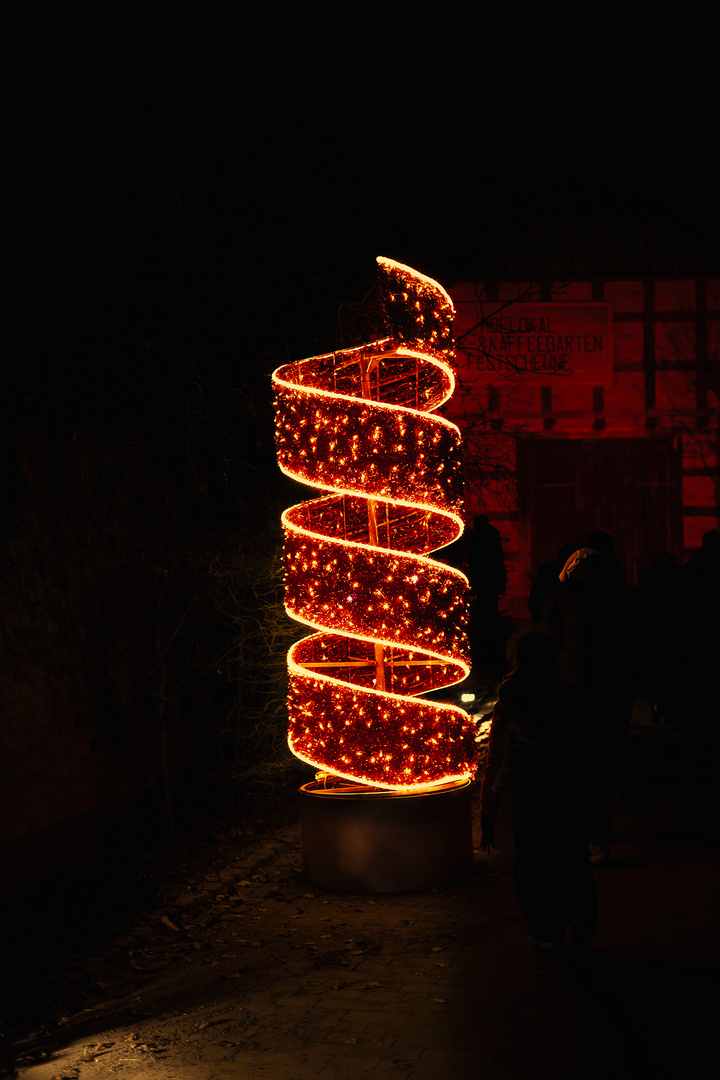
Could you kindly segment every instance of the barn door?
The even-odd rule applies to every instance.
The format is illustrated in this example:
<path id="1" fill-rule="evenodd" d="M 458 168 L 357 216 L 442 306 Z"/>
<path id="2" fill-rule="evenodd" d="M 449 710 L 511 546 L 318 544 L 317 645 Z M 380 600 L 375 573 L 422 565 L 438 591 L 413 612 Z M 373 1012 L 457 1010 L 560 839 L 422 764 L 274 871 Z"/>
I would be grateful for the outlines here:
<path id="1" fill-rule="evenodd" d="M 643 439 L 553 440 L 522 440 L 518 447 L 518 480 L 519 510 L 527 525 L 531 546 L 531 573 L 535 574 L 539 564 L 554 559 L 561 545 L 578 542 L 584 533 L 597 528 L 609 532 L 615 540 L 615 550 L 625 569 L 630 583 L 636 585 L 640 568 L 648 566 L 655 551 L 669 551 L 680 562 L 682 555 L 681 451 L 670 438 Z"/>

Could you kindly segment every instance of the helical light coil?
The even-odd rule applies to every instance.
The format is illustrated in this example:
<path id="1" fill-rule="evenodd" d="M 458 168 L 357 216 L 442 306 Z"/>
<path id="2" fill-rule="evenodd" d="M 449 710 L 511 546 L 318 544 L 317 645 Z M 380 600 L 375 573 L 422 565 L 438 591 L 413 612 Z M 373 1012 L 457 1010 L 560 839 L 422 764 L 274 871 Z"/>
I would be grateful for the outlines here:
<path id="1" fill-rule="evenodd" d="M 296 643 L 289 651 L 289 747 L 298 758 L 326 772 L 361 784 L 403 791 L 434 787 L 474 775 L 474 726 L 464 710 L 416 696 L 460 682 L 469 672 L 466 620 L 468 581 L 462 573 L 428 556 L 462 533 L 460 431 L 435 412 L 451 396 L 454 385 L 451 330 L 454 311 L 449 297 L 438 283 L 390 259 L 378 258 L 387 337 L 367 345 L 302 360 L 274 371 L 278 463 L 285 473 L 328 494 L 285 510 L 285 606 L 290 616 L 318 631 Z"/>

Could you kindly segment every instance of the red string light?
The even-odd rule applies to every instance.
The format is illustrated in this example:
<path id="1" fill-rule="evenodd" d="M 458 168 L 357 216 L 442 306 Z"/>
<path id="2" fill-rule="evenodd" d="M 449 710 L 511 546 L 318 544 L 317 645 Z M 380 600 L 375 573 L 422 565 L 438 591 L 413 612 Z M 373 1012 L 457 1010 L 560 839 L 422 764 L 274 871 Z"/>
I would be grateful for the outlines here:
<path id="1" fill-rule="evenodd" d="M 401 790 L 422 790 L 474 775 L 474 727 L 464 710 L 416 697 L 462 680 L 469 672 L 465 629 L 468 582 L 462 573 L 428 557 L 462 533 L 460 431 L 435 412 L 452 395 L 452 301 L 438 283 L 392 260 L 378 258 L 387 338 L 366 345 L 304 360 L 279 368 L 274 374 L 278 463 L 285 473 L 328 494 L 285 510 L 285 605 L 289 615 L 319 632 L 297 642 L 289 651 L 289 745 L 296 757 L 334 775 L 372 786 Z"/>

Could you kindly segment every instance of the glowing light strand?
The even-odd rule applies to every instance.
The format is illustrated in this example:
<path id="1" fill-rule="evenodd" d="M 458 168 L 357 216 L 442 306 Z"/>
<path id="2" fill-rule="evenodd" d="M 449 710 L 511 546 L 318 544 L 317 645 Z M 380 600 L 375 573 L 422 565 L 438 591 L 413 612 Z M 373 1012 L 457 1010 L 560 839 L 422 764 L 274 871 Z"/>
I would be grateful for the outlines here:
<path id="1" fill-rule="evenodd" d="M 285 510 L 285 606 L 290 615 L 318 632 L 297 642 L 289 651 L 289 746 L 297 757 L 325 771 L 362 784 L 400 790 L 428 789 L 474 775 L 474 726 L 464 710 L 416 697 L 462 680 L 469 671 L 465 629 L 468 582 L 462 573 L 428 556 L 462 534 L 459 429 L 434 412 L 453 394 L 452 302 L 438 283 L 393 260 L 378 258 L 388 337 L 367 345 L 289 364 L 274 372 L 278 462 L 283 472 L 328 494 Z"/>

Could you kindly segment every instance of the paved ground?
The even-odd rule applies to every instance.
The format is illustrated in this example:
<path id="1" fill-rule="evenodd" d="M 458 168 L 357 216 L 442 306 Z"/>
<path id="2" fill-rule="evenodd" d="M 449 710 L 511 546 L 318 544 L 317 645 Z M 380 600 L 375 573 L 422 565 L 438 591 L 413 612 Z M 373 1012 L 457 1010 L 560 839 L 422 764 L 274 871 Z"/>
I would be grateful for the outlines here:
<path id="1" fill-rule="evenodd" d="M 701 813 L 689 827 L 679 829 L 673 787 L 678 736 L 660 727 L 634 731 L 628 756 L 639 799 L 619 804 L 612 867 L 596 871 L 601 917 L 596 939 L 589 947 L 542 951 L 530 944 L 512 889 L 512 840 L 507 807 L 498 823 L 499 852 L 490 858 L 478 853 L 473 878 L 454 888 L 414 895 L 356 896 L 322 894 L 303 879 L 299 827 L 286 824 L 257 833 L 248 844 L 228 840 L 201 884 L 175 894 L 163 907 L 115 933 L 82 967 L 94 975 L 86 1009 L 54 1021 L 16 1047 L 20 1080 L 86 1080 L 116 1076 L 125 1080 L 257 1080 L 323 1080 L 372 1075 L 422 1080 L 626 1080 L 703 1075 L 716 1024 L 718 876 L 716 850 Z"/>

